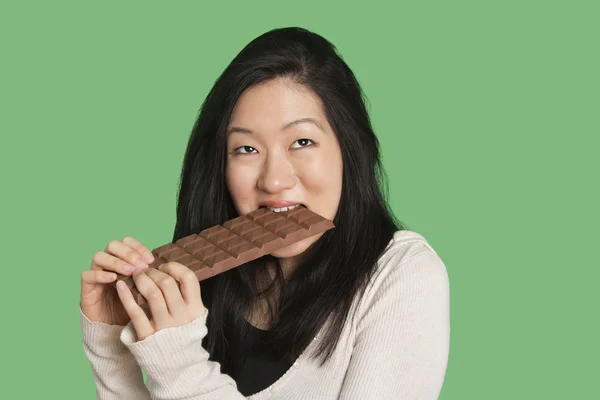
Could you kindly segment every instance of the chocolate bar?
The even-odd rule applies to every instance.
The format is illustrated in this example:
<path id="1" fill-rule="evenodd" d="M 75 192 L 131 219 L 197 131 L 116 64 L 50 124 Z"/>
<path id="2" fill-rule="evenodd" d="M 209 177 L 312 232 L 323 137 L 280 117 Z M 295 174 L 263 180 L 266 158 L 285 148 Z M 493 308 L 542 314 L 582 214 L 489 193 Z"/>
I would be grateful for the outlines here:
<path id="1" fill-rule="evenodd" d="M 214 226 L 182 238 L 173 243 L 169 243 L 152 250 L 155 260 L 148 266 L 154 269 L 164 263 L 174 261 L 185 265 L 195 273 L 199 281 L 204 280 L 314 235 L 324 232 L 334 227 L 333 222 L 315 213 L 301 205 L 287 212 L 274 212 L 267 208 L 261 208 L 243 216 L 237 217 L 222 224 Z M 118 280 L 124 281 L 131 290 L 138 305 L 145 305 L 146 299 L 137 291 L 133 277 L 118 274 L 117 280 L 111 283 L 115 288 Z"/>

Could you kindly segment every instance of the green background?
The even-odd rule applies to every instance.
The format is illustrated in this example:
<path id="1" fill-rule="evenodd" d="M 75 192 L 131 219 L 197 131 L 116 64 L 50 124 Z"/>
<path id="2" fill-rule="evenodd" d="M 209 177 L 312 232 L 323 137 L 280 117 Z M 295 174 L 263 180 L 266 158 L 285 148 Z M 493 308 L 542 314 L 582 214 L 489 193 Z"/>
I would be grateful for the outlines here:
<path id="1" fill-rule="evenodd" d="M 93 254 L 104 249 L 108 241 L 130 235 L 152 248 L 170 241 L 175 223 L 176 192 L 185 146 L 199 108 L 218 75 L 248 42 L 269 29 L 301 25 L 332 41 L 360 80 L 367 97 L 374 127 L 383 147 L 384 163 L 389 179 L 391 205 L 399 219 L 428 239 L 448 267 L 451 293 L 451 343 L 449 365 L 440 399 L 598 399 L 599 323 L 598 192 L 600 113 L 599 5 L 597 1 L 368 1 L 359 3 L 304 0 L 300 2 L 107 1 L 91 3 L 75 1 L 0 1 L 0 66 L 2 206 L 1 353 L 2 399 L 95 399 L 91 369 L 82 349 L 78 309 L 81 270 L 89 268 Z"/>

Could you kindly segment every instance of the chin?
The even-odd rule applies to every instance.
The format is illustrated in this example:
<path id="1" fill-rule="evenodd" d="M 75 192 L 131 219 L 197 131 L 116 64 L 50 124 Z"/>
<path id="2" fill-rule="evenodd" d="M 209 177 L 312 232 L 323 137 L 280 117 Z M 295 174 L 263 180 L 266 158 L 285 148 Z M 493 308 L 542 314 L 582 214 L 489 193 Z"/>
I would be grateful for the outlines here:
<path id="1" fill-rule="evenodd" d="M 275 257 L 280 258 L 289 258 L 297 256 L 303 253 L 323 235 L 321 232 L 320 234 L 312 236 L 300 241 L 272 252 L 270 254 Z"/>

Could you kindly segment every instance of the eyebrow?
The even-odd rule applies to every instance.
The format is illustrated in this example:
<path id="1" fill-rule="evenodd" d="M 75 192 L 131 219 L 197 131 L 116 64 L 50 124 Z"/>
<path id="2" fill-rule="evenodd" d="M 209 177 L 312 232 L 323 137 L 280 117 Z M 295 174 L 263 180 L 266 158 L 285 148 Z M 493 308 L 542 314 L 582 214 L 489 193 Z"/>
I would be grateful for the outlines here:
<path id="1" fill-rule="evenodd" d="M 318 127 L 321 131 L 325 132 L 321 125 L 314 119 L 309 117 L 301 118 L 285 124 L 282 126 L 282 130 L 285 130 L 293 126 L 297 125 L 301 123 L 305 123 L 307 122 L 312 123 Z M 246 134 L 250 134 L 254 133 L 252 130 L 245 128 L 234 126 L 229 128 L 227 132 L 228 135 L 234 132 L 237 132 Z"/>

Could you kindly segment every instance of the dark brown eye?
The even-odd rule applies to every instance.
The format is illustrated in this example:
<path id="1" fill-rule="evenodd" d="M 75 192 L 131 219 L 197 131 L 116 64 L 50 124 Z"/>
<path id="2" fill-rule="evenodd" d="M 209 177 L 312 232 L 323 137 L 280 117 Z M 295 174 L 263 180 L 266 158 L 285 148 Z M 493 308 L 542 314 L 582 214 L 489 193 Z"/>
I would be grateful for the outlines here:
<path id="1" fill-rule="evenodd" d="M 238 153 L 242 154 L 246 154 L 250 153 L 255 150 L 253 147 L 249 146 L 242 146 L 238 148 L 237 148 L 235 152 Z M 241 151 L 241 149 L 244 149 L 244 151 Z"/>
<path id="2" fill-rule="evenodd" d="M 312 142 L 313 144 L 312 140 L 305 138 L 302 138 L 293 143 L 297 143 L 301 145 L 299 146 L 292 146 L 295 148 L 299 148 L 308 147 Z"/>

